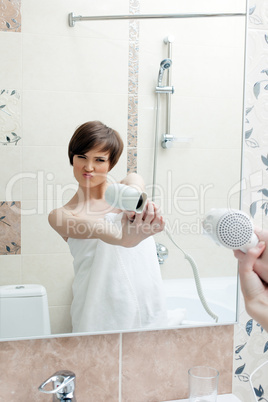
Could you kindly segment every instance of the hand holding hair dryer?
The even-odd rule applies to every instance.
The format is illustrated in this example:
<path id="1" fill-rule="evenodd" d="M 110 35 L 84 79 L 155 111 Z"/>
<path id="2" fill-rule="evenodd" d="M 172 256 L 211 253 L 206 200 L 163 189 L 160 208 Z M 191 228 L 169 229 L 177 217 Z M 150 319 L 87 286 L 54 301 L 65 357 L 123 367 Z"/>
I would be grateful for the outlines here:
<path id="1" fill-rule="evenodd" d="M 207 215 L 202 224 L 206 234 L 210 237 L 218 244 L 234 250 L 240 250 L 245 253 L 251 248 L 256 246 L 258 243 L 258 238 L 254 232 L 253 224 L 247 214 L 239 210 L 223 209 L 212 209 Z"/>
<path id="2" fill-rule="evenodd" d="M 147 198 L 147 193 L 138 191 L 136 188 L 119 183 L 115 183 L 110 185 L 109 185 L 105 193 L 105 199 L 107 203 L 114 207 L 122 210 L 135 211 L 138 213 L 142 212 L 146 204 Z M 198 269 L 196 264 L 192 257 L 188 254 L 183 251 L 183 250 L 174 240 L 167 228 L 165 228 L 166 233 L 170 239 L 179 250 L 183 253 L 185 258 L 190 264 L 192 268 L 196 285 L 197 291 L 201 302 L 203 306 L 206 311 L 217 323 L 218 317 L 209 307 L 204 296 L 200 280 Z"/>
<path id="3" fill-rule="evenodd" d="M 115 208 L 122 209 L 120 210 L 134 211 L 141 214 L 146 204 L 147 198 L 147 193 L 138 191 L 136 188 L 119 183 L 115 183 L 110 185 L 109 185 L 105 193 L 105 198 L 106 202 L 113 206 Z"/>

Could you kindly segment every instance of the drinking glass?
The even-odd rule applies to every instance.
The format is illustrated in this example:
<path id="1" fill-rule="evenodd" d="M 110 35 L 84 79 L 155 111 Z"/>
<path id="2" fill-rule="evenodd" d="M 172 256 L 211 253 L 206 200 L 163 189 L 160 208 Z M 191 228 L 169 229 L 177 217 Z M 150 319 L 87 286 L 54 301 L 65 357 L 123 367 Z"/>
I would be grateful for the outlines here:
<path id="1" fill-rule="evenodd" d="M 196 366 L 189 369 L 188 373 L 189 389 L 189 402 L 216 402 L 217 398 L 217 390 L 218 386 L 219 372 L 214 368 L 203 366 Z"/>

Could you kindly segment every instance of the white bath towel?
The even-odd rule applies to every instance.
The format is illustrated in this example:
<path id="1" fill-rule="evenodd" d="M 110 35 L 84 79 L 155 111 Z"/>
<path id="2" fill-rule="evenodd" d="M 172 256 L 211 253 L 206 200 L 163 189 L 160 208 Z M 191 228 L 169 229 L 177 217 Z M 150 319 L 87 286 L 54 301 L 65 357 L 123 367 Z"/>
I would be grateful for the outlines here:
<path id="1" fill-rule="evenodd" d="M 155 243 L 153 237 L 149 237 L 133 248 L 126 248 L 108 244 L 98 239 L 79 239 L 69 238 L 68 243 L 74 262 L 75 277 L 73 284 L 73 299 L 71 310 L 73 332 L 96 332 L 103 331 L 161 327 L 167 323 L 167 315 L 162 280 L 157 257 Z M 107 219 L 112 220 L 115 225 L 121 225 L 122 214 L 107 214 Z"/>

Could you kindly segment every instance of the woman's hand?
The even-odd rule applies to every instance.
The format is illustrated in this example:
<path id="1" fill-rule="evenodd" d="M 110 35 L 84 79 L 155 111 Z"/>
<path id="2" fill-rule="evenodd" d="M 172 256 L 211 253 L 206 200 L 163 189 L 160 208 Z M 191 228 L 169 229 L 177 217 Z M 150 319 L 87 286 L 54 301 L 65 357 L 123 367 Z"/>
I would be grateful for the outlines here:
<path id="1" fill-rule="evenodd" d="M 132 247 L 140 243 L 140 242 L 148 237 L 160 232 L 164 229 L 165 225 L 163 217 L 161 215 L 160 210 L 152 201 L 148 201 L 142 213 L 139 214 L 132 211 L 125 211 L 122 220 L 122 245 L 126 247 Z"/>
<path id="2" fill-rule="evenodd" d="M 268 253 L 268 249 L 265 245 L 268 241 L 268 231 L 256 231 L 260 241 L 257 246 L 250 249 L 246 254 L 238 250 L 234 251 L 234 255 L 238 259 L 239 265 L 239 272 L 241 287 L 245 302 L 246 309 L 250 316 L 260 323 L 267 332 L 268 330 Z"/>

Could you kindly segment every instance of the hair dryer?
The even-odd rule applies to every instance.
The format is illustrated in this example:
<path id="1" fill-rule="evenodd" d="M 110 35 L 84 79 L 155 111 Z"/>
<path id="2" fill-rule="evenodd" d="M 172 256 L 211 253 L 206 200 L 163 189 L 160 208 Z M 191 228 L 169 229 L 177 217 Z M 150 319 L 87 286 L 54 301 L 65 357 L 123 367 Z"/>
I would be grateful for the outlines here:
<path id="1" fill-rule="evenodd" d="M 239 249 L 245 253 L 252 247 L 256 246 L 258 243 L 258 238 L 254 232 L 253 225 L 247 214 L 239 210 L 219 209 L 212 209 L 208 214 L 202 223 L 205 233 L 210 237 L 218 244 L 234 250 Z"/>
<path id="2" fill-rule="evenodd" d="M 122 210 L 133 211 L 137 213 L 142 213 L 146 203 L 147 197 L 147 193 L 138 191 L 136 188 L 119 183 L 116 183 L 109 185 L 105 193 L 105 201 L 114 207 Z"/>

